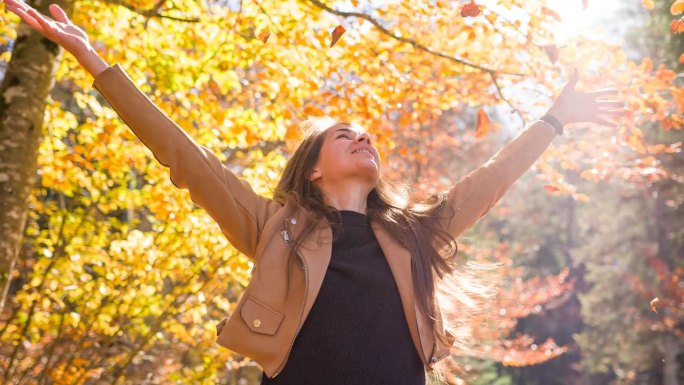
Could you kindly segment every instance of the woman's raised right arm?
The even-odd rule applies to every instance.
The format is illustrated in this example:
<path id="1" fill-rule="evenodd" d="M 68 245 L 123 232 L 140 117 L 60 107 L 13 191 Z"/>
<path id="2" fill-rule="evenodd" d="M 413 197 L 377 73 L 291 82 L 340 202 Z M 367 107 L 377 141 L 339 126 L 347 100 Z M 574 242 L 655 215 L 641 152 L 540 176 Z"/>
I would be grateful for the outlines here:
<path id="1" fill-rule="evenodd" d="M 159 162 L 170 169 L 170 178 L 175 187 L 188 189 L 192 200 L 207 211 L 233 246 L 249 257 L 253 258 L 260 233 L 266 221 L 281 205 L 255 193 L 247 182 L 233 174 L 209 149 L 196 143 L 190 136 L 162 111 L 141 91 L 118 63 L 110 66 L 92 49 L 84 32 L 68 20 L 62 9 L 52 3 L 49 8 L 56 20 L 45 17 L 24 3 L 16 0 L 4 0 L 8 9 L 18 14 L 25 21 L 46 36 L 71 52 L 77 59 L 94 77 L 93 85 L 103 96 L 135 134 L 153 153 Z"/>

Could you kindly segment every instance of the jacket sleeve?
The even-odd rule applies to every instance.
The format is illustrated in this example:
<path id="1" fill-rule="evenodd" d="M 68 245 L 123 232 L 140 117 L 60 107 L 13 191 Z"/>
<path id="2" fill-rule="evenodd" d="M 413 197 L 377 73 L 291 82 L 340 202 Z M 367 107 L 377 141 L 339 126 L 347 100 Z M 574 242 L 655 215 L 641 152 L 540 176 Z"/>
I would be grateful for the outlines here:
<path id="1" fill-rule="evenodd" d="M 524 174 L 548 147 L 556 135 L 553 128 L 542 122 L 535 122 L 508 143 L 486 162 L 478 168 L 472 171 L 452 186 L 446 193 L 446 208 L 445 213 L 439 213 L 440 219 L 440 227 L 449 233 L 455 238 L 474 225 L 495 205 L 514 182 Z M 450 209 L 453 209 L 453 217 Z"/>
<path id="2" fill-rule="evenodd" d="M 255 193 L 247 181 L 239 178 L 220 162 L 219 158 L 207 148 L 196 143 L 192 138 L 161 110 L 141 91 L 117 62 L 95 76 L 93 85 L 102 95 L 122 119 L 162 165 L 169 168 L 171 181 L 176 187 L 189 190 L 191 200 L 207 211 L 210 216 L 217 222 L 222 232 L 235 248 L 249 257 L 253 259 L 259 235 L 267 219 L 277 208 L 277 203 Z"/>

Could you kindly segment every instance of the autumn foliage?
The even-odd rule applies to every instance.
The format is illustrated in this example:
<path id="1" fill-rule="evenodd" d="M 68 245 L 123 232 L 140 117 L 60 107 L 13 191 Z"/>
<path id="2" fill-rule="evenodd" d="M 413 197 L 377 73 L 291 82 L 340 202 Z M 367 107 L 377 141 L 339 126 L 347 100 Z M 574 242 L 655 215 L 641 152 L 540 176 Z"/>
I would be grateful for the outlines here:
<path id="1" fill-rule="evenodd" d="M 101 56 L 110 63 L 120 63 L 146 94 L 190 135 L 214 152 L 260 194 L 270 196 L 288 156 L 300 138 L 296 123 L 307 115 L 328 115 L 357 122 L 370 131 L 381 154 L 383 173 L 391 180 L 412 185 L 416 200 L 443 190 L 483 162 L 548 106 L 574 67 L 582 73 L 579 88 L 617 87 L 629 113 L 616 129 L 586 124 L 575 124 L 544 153 L 523 182 L 552 203 L 571 201 L 578 206 L 591 203 L 597 187 L 607 183 L 638 188 L 677 177 L 659 158 L 681 153 L 681 142 L 654 141 L 652 133 L 680 132 L 684 127 L 684 92 L 674 70 L 650 58 L 632 61 L 620 46 L 582 35 L 557 45 L 554 27 L 562 16 L 544 1 L 510 0 L 491 2 L 438 0 L 385 2 L 293 0 L 163 2 L 138 0 L 119 2 L 75 1 L 74 22 L 84 28 Z M 161 383 L 227 383 L 249 371 L 249 361 L 215 345 L 215 323 L 232 311 L 249 278 L 250 262 L 228 243 L 213 221 L 169 180 L 168 170 L 158 163 L 92 87 L 92 78 L 66 53 L 55 75 L 55 84 L 45 116 L 45 131 L 19 265 L 14 273 L 11 300 L 0 325 L 0 378 L 18 384 L 142 383 L 148 376 Z M 538 365 L 567 353 L 568 347 L 518 331 L 519 321 L 543 313 L 548 303 L 566 301 L 578 284 L 567 268 L 533 274 L 515 261 L 529 254 L 532 246 L 506 241 L 477 227 L 458 252 L 465 258 L 502 264 L 489 278 L 499 284 L 497 299 L 472 317 L 473 356 L 457 358 L 449 382 L 458 383 L 478 377 L 471 360 L 493 362 L 504 368 Z M 659 297 L 657 322 L 639 325 L 671 331 L 681 339 L 682 267 L 672 271 L 655 253 L 647 253 L 648 264 L 662 280 L 655 288 L 626 273 L 625 282 L 641 295 L 646 309 L 653 297 Z M 0 36 L 4 42 L 17 40 L 17 17 L 1 15 Z M 672 34 L 684 32 L 684 0 L 672 2 Z M 543 229 L 547 220 L 530 211 L 517 218 Z M 489 215 L 505 219 L 514 205 L 506 201 Z M 0 52 L 0 59 L 9 62 L 12 51 Z"/>

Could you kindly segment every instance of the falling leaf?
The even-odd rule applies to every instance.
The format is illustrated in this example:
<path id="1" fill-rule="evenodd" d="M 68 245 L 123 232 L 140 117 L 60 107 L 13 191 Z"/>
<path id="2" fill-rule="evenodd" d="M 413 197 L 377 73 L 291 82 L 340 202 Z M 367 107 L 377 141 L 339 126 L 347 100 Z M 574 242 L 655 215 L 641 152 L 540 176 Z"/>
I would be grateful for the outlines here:
<path id="1" fill-rule="evenodd" d="M 545 6 L 542 6 L 541 10 L 542 14 L 546 15 L 560 22 L 562 19 L 560 15 L 555 11 Z"/>
<path id="2" fill-rule="evenodd" d="M 332 40 L 330 46 L 331 47 L 332 47 L 336 44 L 339 39 L 346 31 L 346 29 L 341 25 L 339 25 L 333 30 L 332 35 Z"/>
<path id="3" fill-rule="evenodd" d="M 680 64 L 684 64 L 684 53 L 679 57 L 678 61 Z"/>
<path id="4" fill-rule="evenodd" d="M 266 43 L 270 36 L 270 32 L 269 30 L 265 30 L 260 33 L 259 32 L 258 38 L 264 43 Z"/>
<path id="5" fill-rule="evenodd" d="M 670 31 L 675 34 L 678 34 L 684 32 L 684 23 L 681 19 L 679 20 L 674 19 L 676 20 L 672 20 L 671 25 Z"/>
<path id="6" fill-rule="evenodd" d="M 588 0 L 582 0 L 583 5 L 583 9 L 586 9 L 588 6 Z"/>
<path id="7" fill-rule="evenodd" d="M 544 186 L 545 189 L 550 192 L 556 192 L 560 190 L 557 186 L 547 184 L 547 185 Z"/>
<path id="8" fill-rule="evenodd" d="M 477 114 L 477 118 L 476 137 L 483 137 L 487 135 L 491 128 L 491 122 L 483 108 L 480 108 Z"/>
<path id="9" fill-rule="evenodd" d="M 678 15 L 684 12 L 684 0 L 678 0 L 674 2 L 671 7 L 671 14 L 674 15 Z"/>
<path id="10" fill-rule="evenodd" d="M 551 61 L 552 63 L 556 63 L 558 61 L 559 57 L 559 52 L 558 48 L 554 45 L 544 45 L 543 47 L 545 51 L 545 52 Z"/>
<path id="11" fill-rule="evenodd" d="M 655 1 L 653 0 L 642 0 L 642 3 L 645 8 L 649 10 L 652 10 L 655 6 Z"/>
<path id="12" fill-rule="evenodd" d="M 479 15 L 480 14 L 480 10 L 474 0 L 471 1 L 471 2 L 464 5 L 461 9 L 461 16 L 464 17 L 475 17 Z"/>
<path id="13" fill-rule="evenodd" d="M 659 303 L 659 298 L 657 297 L 652 300 L 651 299 L 650 305 L 652 310 L 656 313 L 657 313 L 657 306 Z"/>

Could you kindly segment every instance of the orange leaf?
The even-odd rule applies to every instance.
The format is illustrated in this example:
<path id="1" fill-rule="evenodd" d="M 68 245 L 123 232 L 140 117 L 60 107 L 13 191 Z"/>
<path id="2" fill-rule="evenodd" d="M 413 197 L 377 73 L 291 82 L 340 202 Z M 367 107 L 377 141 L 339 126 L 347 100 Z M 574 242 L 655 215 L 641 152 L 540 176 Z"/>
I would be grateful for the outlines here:
<path id="1" fill-rule="evenodd" d="M 671 7 L 671 11 L 672 15 L 678 15 L 684 12 L 684 0 L 678 0 L 674 2 Z"/>
<path id="2" fill-rule="evenodd" d="M 649 10 L 651 10 L 655 7 L 655 3 L 654 0 L 642 0 L 642 3 L 645 8 Z"/>
<path id="3" fill-rule="evenodd" d="M 475 17 L 479 15 L 480 14 L 480 10 L 474 0 L 471 0 L 471 2 L 467 4 L 466 4 L 461 8 L 461 12 L 460 12 L 462 17 Z"/>
<path id="4" fill-rule="evenodd" d="M 332 40 L 330 46 L 331 47 L 332 47 L 336 44 L 339 39 L 346 31 L 346 29 L 341 25 L 339 25 L 333 30 L 332 35 Z"/>
<path id="5" fill-rule="evenodd" d="M 682 54 L 681 54 L 678 60 L 678 61 L 680 64 L 684 64 L 684 53 Z"/>
<path id="6" fill-rule="evenodd" d="M 285 140 L 292 141 L 296 141 L 300 139 L 300 134 L 299 129 L 297 125 L 291 125 L 287 127 L 287 128 L 285 136 Z"/>
<path id="7" fill-rule="evenodd" d="M 660 298 L 656 297 L 652 300 L 651 299 L 650 305 L 653 312 L 657 313 L 657 306 L 659 303 L 659 299 Z"/>
<path id="8" fill-rule="evenodd" d="M 270 36 L 270 32 L 269 30 L 265 30 L 260 33 L 259 32 L 258 38 L 264 43 L 266 43 Z"/>
<path id="9" fill-rule="evenodd" d="M 556 63 L 558 61 L 559 57 L 559 52 L 558 48 L 554 45 L 545 45 L 543 47 L 545 51 L 545 52 L 551 61 L 552 63 Z"/>
<path id="10" fill-rule="evenodd" d="M 483 137 L 487 135 L 491 128 L 491 122 L 487 115 L 485 111 L 481 108 L 477 114 L 477 118 L 476 137 Z"/>
<path id="11" fill-rule="evenodd" d="M 545 185 L 544 187 L 547 191 L 551 192 L 555 192 L 560 190 L 557 186 L 551 185 Z"/>
<path id="12" fill-rule="evenodd" d="M 672 20 L 670 29 L 672 33 L 676 34 L 684 32 L 684 23 L 683 21 L 674 19 L 676 20 Z"/>
<path id="13" fill-rule="evenodd" d="M 213 79 L 209 78 L 211 79 L 207 82 L 207 85 L 211 92 L 215 95 L 221 95 L 221 91 L 219 86 L 217 82 Z"/>
<path id="14" fill-rule="evenodd" d="M 544 14 L 550 17 L 551 17 L 557 21 L 562 21 L 562 19 L 560 15 L 555 11 L 545 6 L 542 6 L 541 10 L 543 15 Z"/>

